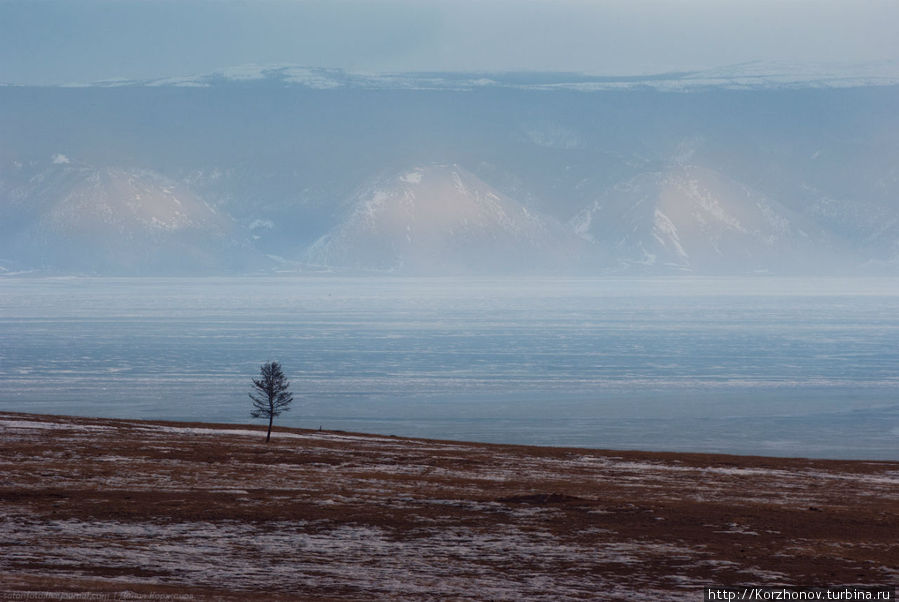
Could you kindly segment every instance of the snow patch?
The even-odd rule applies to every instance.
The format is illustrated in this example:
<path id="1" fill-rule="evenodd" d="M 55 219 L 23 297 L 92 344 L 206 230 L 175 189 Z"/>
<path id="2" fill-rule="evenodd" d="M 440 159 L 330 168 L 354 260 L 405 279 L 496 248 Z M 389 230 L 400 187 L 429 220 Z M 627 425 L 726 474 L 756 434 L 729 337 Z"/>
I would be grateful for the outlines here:
<path id="1" fill-rule="evenodd" d="M 421 171 L 413 171 L 405 174 L 400 177 L 400 180 L 405 183 L 414 184 L 419 184 L 422 180 L 422 175 Z"/>
<path id="2" fill-rule="evenodd" d="M 46 430 L 50 429 L 67 430 L 110 430 L 114 427 L 96 425 L 85 425 L 61 423 L 44 422 L 21 420 L 0 420 L 0 427 L 11 429 L 25 429 Z"/>
<path id="3" fill-rule="evenodd" d="M 274 224 L 271 220 L 263 219 L 255 219 L 250 223 L 248 227 L 250 230 L 254 230 L 262 228 L 269 229 L 274 229 Z"/>
<path id="4" fill-rule="evenodd" d="M 263 437 L 266 433 L 261 430 L 233 429 L 224 429 L 181 427 L 157 426 L 148 426 L 146 427 L 140 427 L 144 430 L 161 432 L 191 434 L 200 435 L 223 435 L 242 436 Z M 272 438 L 304 438 L 304 436 L 298 434 L 273 431 L 271 434 Z"/>
<path id="5" fill-rule="evenodd" d="M 671 244 L 679 257 L 687 259 L 688 255 L 681 244 L 676 226 L 668 216 L 660 210 L 656 209 L 654 214 L 653 231 L 653 236 L 662 246 L 667 248 Z"/>

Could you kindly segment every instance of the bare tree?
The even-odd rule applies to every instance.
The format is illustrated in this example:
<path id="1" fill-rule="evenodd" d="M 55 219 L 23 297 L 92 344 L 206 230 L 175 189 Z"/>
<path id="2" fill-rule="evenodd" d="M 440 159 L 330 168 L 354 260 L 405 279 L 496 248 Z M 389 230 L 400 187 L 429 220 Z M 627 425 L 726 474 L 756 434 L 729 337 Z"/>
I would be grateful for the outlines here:
<path id="1" fill-rule="evenodd" d="M 249 395 L 253 402 L 253 408 L 251 415 L 255 418 L 268 418 L 269 423 L 266 442 L 269 442 L 274 418 L 289 408 L 289 406 L 293 399 L 292 393 L 288 391 L 290 385 L 283 372 L 281 365 L 277 362 L 267 362 L 260 367 L 260 378 L 252 378 L 253 390 Z"/>

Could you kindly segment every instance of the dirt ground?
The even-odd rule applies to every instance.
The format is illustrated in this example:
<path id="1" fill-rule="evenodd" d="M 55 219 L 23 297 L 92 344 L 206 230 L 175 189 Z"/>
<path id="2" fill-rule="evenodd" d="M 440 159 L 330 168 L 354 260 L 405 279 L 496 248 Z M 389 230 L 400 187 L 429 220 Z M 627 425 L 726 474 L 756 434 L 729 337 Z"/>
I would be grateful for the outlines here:
<path id="1" fill-rule="evenodd" d="M 893 585 L 899 582 L 899 462 L 836 461 L 475 444 L 280 428 L 266 445 L 261 427 L 94 419 L 0 413 L 0 599 L 261 600 L 702 600 L 703 587 L 729 585 Z"/>

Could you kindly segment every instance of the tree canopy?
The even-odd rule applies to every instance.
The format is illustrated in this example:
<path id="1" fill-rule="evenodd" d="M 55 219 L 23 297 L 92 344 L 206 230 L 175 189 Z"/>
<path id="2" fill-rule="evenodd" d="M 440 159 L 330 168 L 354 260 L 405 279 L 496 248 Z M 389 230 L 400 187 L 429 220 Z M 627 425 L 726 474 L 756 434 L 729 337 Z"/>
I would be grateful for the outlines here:
<path id="1" fill-rule="evenodd" d="M 270 440 L 273 419 L 284 411 L 288 410 L 294 396 L 289 390 L 290 383 L 287 379 L 279 362 L 267 362 L 260 367 L 260 377 L 252 379 L 252 390 L 249 395 L 254 405 L 251 414 L 254 418 L 268 418 L 269 422 L 266 443 Z"/>

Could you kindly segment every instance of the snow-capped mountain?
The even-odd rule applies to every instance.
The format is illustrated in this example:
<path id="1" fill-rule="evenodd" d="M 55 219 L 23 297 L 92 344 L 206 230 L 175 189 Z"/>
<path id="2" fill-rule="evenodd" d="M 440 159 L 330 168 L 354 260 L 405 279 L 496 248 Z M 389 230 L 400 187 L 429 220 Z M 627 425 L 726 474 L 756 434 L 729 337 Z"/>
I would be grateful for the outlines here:
<path id="1" fill-rule="evenodd" d="M 18 185 L 4 191 L 9 201 L 2 207 L 4 215 L 5 252 L 38 256 L 45 266 L 89 272 L 154 273 L 158 271 L 194 272 L 220 268 L 235 260 L 235 250 L 242 246 L 233 236 L 233 228 L 230 218 L 219 213 L 185 186 L 150 170 L 93 167 L 72 164 L 65 155 L 55 155 L 52 166 Z M 253 256 L 248 248 L 243 248 L 240 256 Z"/>
<path id="2" fill-rule="evenodd" d="M 334 70 L 248 69 L 198 81 L 122 83 L 116 87 L 0 87 L 0 273 L 31 270 L 86 273 L 212 273 L 317 268 L 435 273 L 720 273 L 897 274 L 899 260 L 899 86 L 867 85 L 732 86 L 719 83 L 739 73 L 765 81 L 767 66 L 752 65 L 705 75 L 708 84 L 669 91 L 662 85 L 639 84 L 647 78 L 601 78 L 572 74 L 507 74 L 493 78 L 464 74 L 402 74 L 389 81 L 377 76 L 359 79 Z M 674 74 L 665 81 L 683 83 L 694 75 Z"/>
<path id="3" fill-rule="evenodd" d="M 572 226 L 580 236 L 608 250 L 621 269 L 637 267 L 651 271 L 668 270 L 693 271 L 701 273 L 774 271 L 779 272 L 807 269 L 825 259 L 820 255 L 826 236 L 809 220 L 763 194 L 710 169 L 695 165 L 675 165 L 663 171 L 645 173 L 617 184 L 572 220 Z"/>
<path id="4" fill-rule="evenodd" d="M 546 271 L 577 260 L 577 246 L 562 226 L 551 218 L 540 215 L 494 189 L 460 165 L 430 165 L 407 170 L 379 182 L 360 193 L 345 219 L 311 246 L 305 258 L 311 265 L 420 274 L 438 274 Z"/>
<path id="5" fill-rule="evenodd" d="M 226 227 L 226 221 L 209 206 L 183 186 L 148 170 L 127 170 L 112 168 L 97 169 L 76 169 L 60 175 L 71 183 L 42 218 L 43 225 L 62 235 L 77 232 L 100 232 L 110 229 L 115 235 L 134 236 L 140 232 L 161 234 L 189 230 L 221 235 Z"/>
<path id="6" fill-rule="evenodd" d="M 757 89 L 817 87 L 829 88 L 895 85 L 899 82 L 899 62 L 886 60 L 866 63 L 792 63 L 780 61 L 755 61 L 702 70 L 635 74 L 612 74 L 524 72 L 404 72 L 360 73 L 331 68 L 321 68 L 285 63 L 240 65 L 211 73 L 160 79 L 136 80 L 119 79 L 86 83 L 69 83 L 71 87 L 99 86 L 104 87 L 209 87 L 225 84 L 243 84 L 265 82 L 282 86 L 294 86 L 318 90 L 341 89 L 422 90 L 460 91 L 489 88 L 548 90 L 611 91 L 637 88 L 663 90 L 693 90 L 705 88 Z"/>

